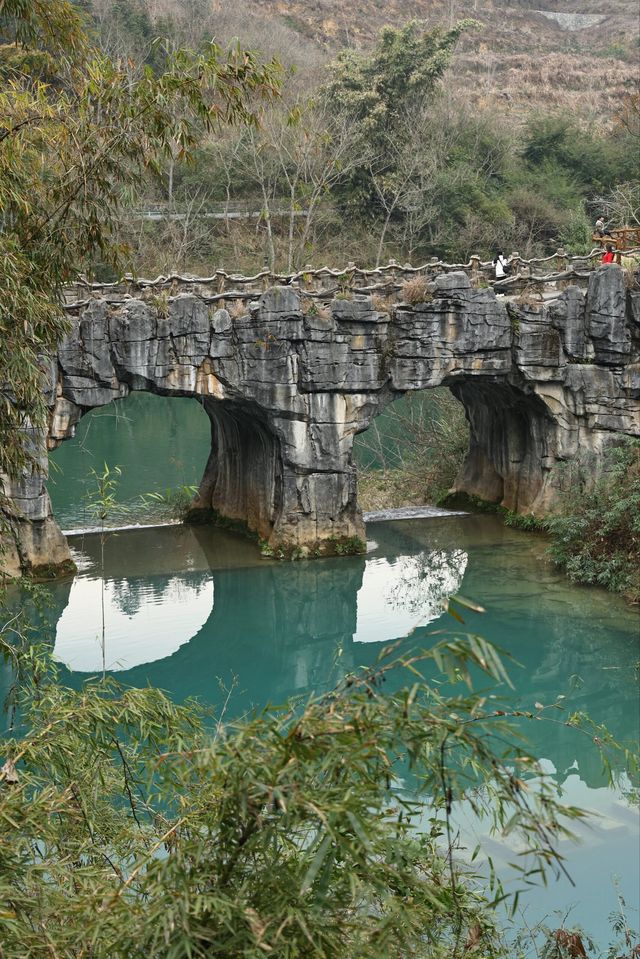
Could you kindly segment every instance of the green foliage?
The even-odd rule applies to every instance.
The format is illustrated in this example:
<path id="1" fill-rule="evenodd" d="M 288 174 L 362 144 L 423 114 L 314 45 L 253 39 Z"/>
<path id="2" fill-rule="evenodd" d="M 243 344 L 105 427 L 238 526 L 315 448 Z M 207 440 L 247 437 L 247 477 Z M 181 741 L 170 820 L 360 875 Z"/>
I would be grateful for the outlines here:
<path id="1" fill-rule="evenodd" d="M 0 148 L 0 291 L 0 472 L 14 476 L 35 462 L 31 431 L 43 429 L 47 413 L 47 362 L 42 358 L 54 351 L 67 326 L 60 305 L 62 286 L 82 269 L 89 269 L 96 258 L 109 265 L 121 262 L 124 251 L 114 236 L 125 189 L 144 182 L 149 170 L 158 170 L 164 158 L 175 153 L 187 160 L 202 133 L 231 122 L 255 123 L 254 99 L 275 94 L 278 76 L 276 65 L 260 66 L 252 55 L 236 48 L 226 53 L 212 43 L 202 53 L 165 51 L 163 72 L 156 77 L 148 67 L 133 76 L 128 62 L 113 61 L 91 45 L 79 13 L 67 0 L 5 0 L 0 6 L 0 39 L 15 39 L 20 44 L 20 60 L 3 45 Z M 47 83 L 38 82 L 45 72 Z"/>
<path id="2" fill-rule="evenodd" d="M 572 117 L 564 115 L 544 115 L 530 119 L 527 127 L 522 155 L 530 169 L 550 178 L 564 176 L 570 186 L 582 193 L 606 192 L 614 182 L 620 179 L 626 160 L 623 149 L 614 139 L 607 139 L 584 128 Z"/>
<path id="3" fill-rule="evenodd" d="M 555 562 L 576 581 L 600 585 L 614 591 L 622 592 L 635 602 L 640 602 L 640 440 L 629 439 L 609 451 L 607 469 L 591 491 L 579 495 L 573 490 L 564 515 L 551 518 L 546 522 L 552 536 L 551 554 Z"/>
<path id="4" fill-rule="evenodd" d="M 163 491 L 151 492 L 142 496 L 139 501 L 142 514 L 147 519 L 159 519 L 182 520 L 187 516 L 198 490 L 197 486 L 187 484 L 176 487 L 168 488 Z"/>
<path id="5" fill-rule="evenodd" d="M 338 555 L 354 555 L 366 553 L 366 543 L 360 538 L 355 535 L 350 537 L 330 537 L 327 541 L 329 547 L 329 551 Z"/>
<path id="6" fill-rule="evenodd" d="M 400 28 L 386 27 L 381 31 L 376 45 L 370 53 L 351 48 L 341 52 L 331 67 L 332 76 L 326 91 L 336 110 L 343 111 L 355 122 L 359 122 L 369 138 L 373 141 L 394 126 L 398 116 L 412 103 L 428 95 L 449 66 L 455 45 L 461 34 L 475 22 L 467 19 L 445 33 L 438 29 L 426 31 L 422 22 L 412 20 Z"/>
<path id="7" fill-rule="evenodd" d="M 116 495 L 122 472 L 120 466 L 110 467 L 105 462 L 102 471 L 90 470 L 90 478 L 94 487 L 88 491 L 85 500 L 88 514 L 100 522 L 103 530 L 108 519 L 115 514 L 127 515 L 129 507 L 119 502 Z"/>
<path id="8" fill-rule="evenodd" d="M 172 165 L 172 197 L 187 216 L 213 202 L 245 201 L 254 214 L 263 213 L 256 226 L 241 219 L 206 222 L 193 215 L 187 224 L 130 226 L 132 243 L 138 244 L 134 263 L 160 273 L 176 267 L 195 272 L 209 270 L 211 258 L 253 273 L 266 261 L 282 272 L 309 261 L 341 264 L 356 257 L 360 265 L 379 264 L 389 257 L 416 263 L 433 254 L 451 261 L 466 261 L 472 253 L 489 260 L 498 249 L 517 250 L 525 257 L 543 255 L 563 245 L 571 254 L 589 251 L 594 214 L 621 183 L 634 181 L 635 140 L 620 127 L 608 132 L 580 123 L 575 116 L 556 112 L 524 118 L 521 125 L 506 124 L 502 111 L 478 111 L 442 89 L 458 35 L 470 25 L 466 22 L 447 32 L 429 31 L 416 21 L 398 29 L 386 28 L 370 50 L 344 50 L 329 67 L 329 81 L 301 94 L 300 77 L 290 78 L 285 100 L 265 116 L 261 130 L 243 130 L 242 135 L 211 138 L 193 153 L 194 163 Z M 166 178 L 146 187 L 149 199 L 166 198 Z M 625 220 L 618 202 L 608 215 L 615 224 Z"/>
<path id="9" fill-rule="evenodd" d="M 551 243 L 564 246 L 574 253 L 588 252 L 591 247 L 592 219 L 585 211 L 585 204 L 592 210 L 596 197 L 610 191 L 612 186 L 626 179 L 630 160 L 630 144 L 618 138 L 585 128 L 572 116 L 561 114 L 546 114 L 530 118 L 523 131 L 520 157 L 513 157 L 510 171 L 505 182 L 506 198 L 515 218 L 514 228 L 521 236 L 515 241 L 525 248 L 542 250 Z"/>
<path id="10" fill-rule="evenodd" d="M 323 94 L 334 113 L 344 116 L 354 129 L 364 158 L 350 170 L 339 194 L 348 206 L 369 214 L 379 208 L 380 187 L 376 189 L 372 169 L 377 167 L 378 175 L 391 188 L 404 178 L 398 167 L 398 156 L 408 133 L 406 118 L 422 108 L 426 97 L 430 96 L 449 65 L 455 45 L 460 36 L 474 21 L 465 20 L 447 32 L 437 29 L 426 31 L 422 22 L 413 20 L 400 28 L 387 27 L 382 30 L 372 51 L 364 52 L 351 48 L 342 51 L 330 67 L 331 77 Z"/>
<path id="11" fill-rule="evenodd" d="M 79 692 L 60 686 L 49 658 L 31 646 L 20 699 L 21 732 L 0 744 L 4 762 L 0 775 L 0 934 L 5 959 L 54 955 L 61 959 L 147 959 L 175 957 L 282 957 L 386 959 L 390 955 L 429 959 L 461 957 L 472 940 L 487 959 L 510 955 L 496 932 L 491 907 L 504 896 L 499 883 L 483 894 L 472 860 L 463 863 L 454 837 L 453 804 L 462 798 L 498 832 L 515 833 L 538 871 L 560 863 L 555 846 L 582 811 L 559 804 L 555 787 L 518 739 L 513 722 L 545 721 L 547 707 L 510 716 L 470 690 L 472 669 L 500 683 L 507 678 L 497 650 L 476 636 L 459 635 L 401 663 L 388 659 L 375 669 L 348 677 L 329 696 L 225 724 L 224 715 L 210 716 L 193 705 L 175 706 L 157 689 L 125 689 L 112 680 L 87 682 Z M 433 662 L 454 685 L 451 695 L 423 679 L 419 668 Z M 385 693 L 386 677 L 408 677 L 412 687 Z M 4 651 L 16 666 L 23 654 L 3 641 Z M 615 747 L 603 736 L 600 748 L 608 752 Z M 578 735 L 582 720 L 571 720 Z"/>
<path id="12" fill-rule="evenodd" d="M 574 208 L 568 212 L 564 222 L 559 231 L 559 240 L 562 247 L 569 253 L 574 255 L 587 254 L 593 249 L 592 235 L 593 231 L 593 225 L 582 208 Z"/>
<path id="13" fill-rule="evenodd" d="M 546 520 L 542 520 L 533 514 L 521 514 L 506 510 L 503 515 L 505 524 L 510 527 L 530 532 L 544 532 L 548 529 Z"/>
<path id="14" fill-rule="evenodd" d="M 468 447 L 469 432 L 462 405 L 452 396 L 448 389 L 442 388 L 422 396 L 400 401 L 394 404 L 375 420 L 367 432 L 356 439 L 355 454 L 358 465 L 358 497 L 363 510 L 372 510 L 440 502 L 452 486 Z"/>

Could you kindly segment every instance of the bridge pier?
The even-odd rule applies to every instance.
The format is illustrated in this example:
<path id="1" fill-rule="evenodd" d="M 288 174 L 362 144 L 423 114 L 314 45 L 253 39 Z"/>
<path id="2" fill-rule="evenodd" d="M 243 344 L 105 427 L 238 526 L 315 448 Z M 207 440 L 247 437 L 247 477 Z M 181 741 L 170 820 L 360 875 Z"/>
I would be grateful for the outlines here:
<path id="1" fill-rule="evenodd" d="M 385 405 L 407 392 L 447 385 L 463 403 L 470 426 L 470 449 L 454 488 L 517 511 L 543 515 L 562 507 L 563 493 L 578 469 L 583 486 L 596 481 L 606 448 L 625 435 L 640 435 L 640 293 L 626 290 L 621 269 L 607 265 L 592 273 L 587 296 L 573 286 L 549 304 L 504 303 L 489 289 L 473 289 L 465 272 L 438 275 L 419 304 L 400 303 L 390 312 L 379 312 L 367 296 L 335 299 L 329 307 L 303 299 L 291 286 L 268 289 L 240 315 L 210 306 L 202 296 L 182 293 L 167 298 L 143 289 L 138 297 L 94 298 L 71 309 L 72 328 L 55 357 L 50 394 L 51 413 L 48 436 L 33 436 L 39 458 L 31 474 L 3 484 L 9 531 L 0 568 L 13 574 L 49 567 L 68 568 L 69 550 L 54 520 L 46 487 L 46 444 L 50 448 L 72 435 L 83 413 L 137 390 L 199 399 L 211 420 L 211 452 L 192 512 L 243 525 L 261 538 L 264 551 L 283 556 L 318 555 L 362 550 L 365 531 L 358 505 L 352 450 L 355 435 L 365 430 Z"/>
<path id="2" fill-rule="evenodd" d="M 257 535 L 265 553 L 282 556 L 312 556 L 344 551 L 357 552 L 364 547 L 364 524 L 357 504 L 355 467 L 348 463 L 345 470 L 314 470 L 308 420 L 273 416 L 253 403 L 206 399 L 203 404 L 211 423 L 211 450 L 198 491 L 188 516 L 188 522 L 205 522 L 212 518 L 225 525 L 237 526 Z M 337 431 L 334 424 L 324 424 L 324 440 Z"/>

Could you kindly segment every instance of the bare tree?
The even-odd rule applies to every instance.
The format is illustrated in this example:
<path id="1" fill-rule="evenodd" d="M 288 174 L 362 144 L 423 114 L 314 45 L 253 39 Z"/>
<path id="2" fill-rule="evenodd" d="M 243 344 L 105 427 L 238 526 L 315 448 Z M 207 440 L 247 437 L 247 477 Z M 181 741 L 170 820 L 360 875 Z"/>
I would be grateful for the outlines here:
<path id="1" fill-rule="evenodd" d="M 338 182 L 363 161 L 365 148 L 351 122 L 345 115 L 333 115 L 328 104 L 322 101 L 303 99 L 296 102 L 284 125 L 282 115 L 273 110 L 270 115 L 277 125 L 271 125 L 272 144 L 282 171 L 282 179 L 288 190 L 288 221 L 287 266 L 290 271 L 304 254 L 325 202 Z M 302 228 L 296 239 L 295 223 L 297 218 L 302 218 Z"/>
<path id="2" fill-rule="evenodd" d="M 593 204 L 597 209 L 605 214 L 607 220 L 615 224 L 640 226 L 640 183 L 636 181 L 632 181 L 624 183 L 617 184 L 608 195 L 594 198 Z"/>

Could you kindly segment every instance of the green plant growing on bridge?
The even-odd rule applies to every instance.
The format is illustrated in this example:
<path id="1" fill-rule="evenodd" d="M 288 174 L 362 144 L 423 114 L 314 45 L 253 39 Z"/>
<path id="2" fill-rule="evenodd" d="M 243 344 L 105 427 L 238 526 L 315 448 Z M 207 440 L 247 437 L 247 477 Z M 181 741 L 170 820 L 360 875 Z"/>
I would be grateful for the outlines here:
<path id="1" fill-rule="evenodd" d="M 462 959 L 474 953 L 493 959 L 513 956 L 496 928 L 493 907 L 504 895 L 499 883 L 489 888 L 455 839 L 454 806 L 462 797 L 498 831 L 514 832 L 534 857 L 534 869 L 563 868 L 555 845 L 584 814 L 559 802 L 556 790 L 519 739 L 515 724 L 556 715 L 561 703 L 514 715 L 471 690 L 471 670 L 502 684 L 508 679 L 497 651 L 479 637 L 459 635 L 402 661 L 394 661 L 392 647 L 378 667 L 349 675 L 327 696 L 223 725 L 194 705 L 176 706 L 158 690 L 124 688 L 111 679 L 87 682 L 79 692 L 62 686 L 46 653 L 30 648 L 38 682 L 25 680 L 20 703 L 23 720 L 20 737 L 0 741 L 0 837 L 4 860 L 0 876 L 0 933 L 4 959 L 54 955 L 61 959 L 166 959 L 170 957 L 304 956 L 308 959 L 388 959 L 390 954 L 425 959 Z M 617 749 L 605 732 L 575 719 L 576 735 L 598 736 L 601 753 L 612 759 Z M 431 663 L 452 685 L 450 694 L 421 674 Z M 3 649 L 15 661 L 16 651 L 2 640 Z"/>
<path id="2" fill-rule="evenodd" d="M 340 556 L 343 555 L 356 555 L 366 553 L 366 542 L 357 536 L 343 537 L 338 537 L 332 536 L 326 540 L 330 553 Z"/>

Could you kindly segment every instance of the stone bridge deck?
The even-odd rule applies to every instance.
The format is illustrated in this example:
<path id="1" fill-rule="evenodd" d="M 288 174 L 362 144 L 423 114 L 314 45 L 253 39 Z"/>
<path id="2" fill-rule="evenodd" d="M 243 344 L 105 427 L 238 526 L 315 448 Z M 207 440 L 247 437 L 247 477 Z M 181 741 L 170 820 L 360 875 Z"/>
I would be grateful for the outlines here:
<path id="1" fill-rule="evenodd" d="M 445 273 L 433 281 L 429 302 L 377 312 L 368 296 L 333 300 L 330 310 L 311 304 L 304 313 L 298 293 L 287 286 L 269 289 L 237 316 L 186 293 L 161 298 L 151 292 L 114 303 L 98 297 L 75 309 L 69 334 L 52 360 L 48 448 L 70 437 L 82 414 L 135 390 L 198 398 L 211 419 L 211 450 L 194 508 L 247 524 L 276 555 L 315 555 L 358 548 L 365 529 L 357 502 L 356 472 L 352 457 L 353 440 L 388 403 L 407 392 L 446 385 L 463 404 L 470 427 L 470 447 L 454 489 L 521 512 L 546 513 L 557 507 L 563 490 L 581 469 L 587 482 L 595 476 L 605 448 L 623 434 L 640 435 L 640 293 L 626 291 L 622 270 L 608 265 L 593 272 L 586 295 L 573 286 L 549 304 L 527 307 L 501 301 L 489 289 L 473 289 L 466 273 Z M 4 565 L 14 571 L 64 562 L 69 550 L 52 514 L 46 488 L 46 456 L 40 473 L 5 486 L 12 499 L 13 540 Z"/>

